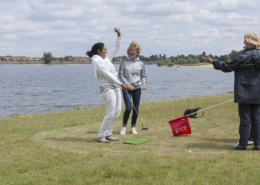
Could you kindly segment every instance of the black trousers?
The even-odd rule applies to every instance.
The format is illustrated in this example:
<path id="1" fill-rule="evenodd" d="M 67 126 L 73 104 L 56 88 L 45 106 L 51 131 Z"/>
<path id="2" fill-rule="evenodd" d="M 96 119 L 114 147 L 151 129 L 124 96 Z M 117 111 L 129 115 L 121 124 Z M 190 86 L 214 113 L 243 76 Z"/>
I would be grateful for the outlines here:
<path id="1" fill-rule="evenodd" d="M 251 133 L 253 136 L 254 142 L 254 146 L 260 146 L 260 104 L 251 104 L 239 103 L 238 106 L 238 110 L 240 119 L 240 123 L 239 130 L 240 138 L 239 142 L 240 146 L 245 146 L 245 148 L 248 144 L 248 139 L 250 135 L 250 130 L 251 128 Z M 251 127 L 250 125 L 251 122 Z"/>
<path id="2" fill-rule="evenodd" d="M 251 126 L 250 131 L 249 140 L 252 141 L 254 141 L 254 138 L 252 128 L 251 121 L 250 123 L 250 128 Z"/>

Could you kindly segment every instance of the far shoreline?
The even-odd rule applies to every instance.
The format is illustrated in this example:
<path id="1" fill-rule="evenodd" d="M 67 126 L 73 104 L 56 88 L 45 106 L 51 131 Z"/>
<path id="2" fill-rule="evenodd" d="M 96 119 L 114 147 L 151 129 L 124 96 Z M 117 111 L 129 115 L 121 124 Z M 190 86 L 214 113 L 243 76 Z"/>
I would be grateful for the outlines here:
<path id="1" fill-rule="evenodd" d="M 0 65 L 92 65 L 92 63 L 91 62 L 83 63 L 79 63 L 63 62 L 53 62 L 49 64 L 40 63 L 36 62 L 35 63 L 31 62 L 20 62 L 0 61 Z M 181 68 L 210 68 L 213 66 L 210 64 L 204 64 L 200 65 L 181 65 L 167 66 L 157 66 L 160 67 L 171 67 L 176 68 L 178 66 Z M 145 65 L 157 65 L 154 63 L 145 63 Z M 115 62 L 117 63 L 113 63 L 114 65 L 118 65 L 121 63 Z"/>

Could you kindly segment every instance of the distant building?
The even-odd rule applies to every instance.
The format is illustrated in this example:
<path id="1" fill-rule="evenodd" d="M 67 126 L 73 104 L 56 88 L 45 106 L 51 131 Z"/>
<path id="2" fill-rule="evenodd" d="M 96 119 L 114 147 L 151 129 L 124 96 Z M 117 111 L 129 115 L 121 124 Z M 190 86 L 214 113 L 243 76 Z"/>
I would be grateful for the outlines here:
<path id="1" fill-rule="evenodd" d="M 43 57 L 35 57 L 19 56 L 12 56 L 8 55 L 6 56 L 0 56 L 0 61 L 42 61 L 43 59 Z M 88 57 L 74 56 L 76 57 L 71 56 L 67 56 L 65 57 L 52 57 L 52 60 L 55 61 L 73 61 L 88 62 L 90 61 Z"/>

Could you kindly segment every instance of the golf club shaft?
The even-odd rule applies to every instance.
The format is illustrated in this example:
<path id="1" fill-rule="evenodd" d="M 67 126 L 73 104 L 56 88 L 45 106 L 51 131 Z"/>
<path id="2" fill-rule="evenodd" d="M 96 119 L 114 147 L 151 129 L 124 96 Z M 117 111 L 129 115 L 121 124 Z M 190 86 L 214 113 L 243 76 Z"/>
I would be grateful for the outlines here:
<path id="1" fill-rule="evenodd" d="M 231 100 L 229 100 L 225 102 L 220 103 L 207 108 L 201 110 L 190 114 L 185 115 L 187 116 L 200 112 L 201 112 L 208 109 L 221 105 L 229 102 L 233 100 L 232 98 Z"/>

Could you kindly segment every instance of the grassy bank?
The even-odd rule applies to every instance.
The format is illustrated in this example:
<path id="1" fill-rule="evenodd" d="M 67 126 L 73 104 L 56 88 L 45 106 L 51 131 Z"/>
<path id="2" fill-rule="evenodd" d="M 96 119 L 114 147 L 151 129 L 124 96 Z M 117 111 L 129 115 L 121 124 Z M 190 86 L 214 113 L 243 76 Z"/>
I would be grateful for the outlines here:
<path id="1" fill-rule="evenodd" d="M 17 117 L 8 119 L 0 120 L 0 184 L 6 185 L 11 184 L 27 185 L 44 184 L 60 185 L 113 184 L 166 184 L 259 184 L 260 182 L 258 170 L 260 166 L 258 162 L 260 153 L 248 147 L 248 151 L 233 151 L 229 149 L 238 141 L 238 124 L 237 105 L 232 102 L 207 110 L 202 118 L 189 119 L 193 133 L 187 136 L 173 137 L 168 121 L 181 116 L 185 109 L 199 107 L 205 108 L 233 99 L 233 94 L 208 97 L 198 97 L 169 101 L 140 104 L 140 115 L 137 129 L 138 135 L 129 134 L 129 127 L 125 136 L 120 136 L 119 131 L 121 126 L 122 116 L 118 119 L 114 132 L 114 136 L 118 137 L 121 141 L 108 144 L 95 143 L 95 140 L 100 124 L 105 113 L 105 107 L 71 111 L 59 113 Z M 134 139 L 150 139 L 151 141 L 142 145 L 123 145 L 123 141 Z M 140 119 L 148 131 L 141 131 L 141 124 Z"/>

